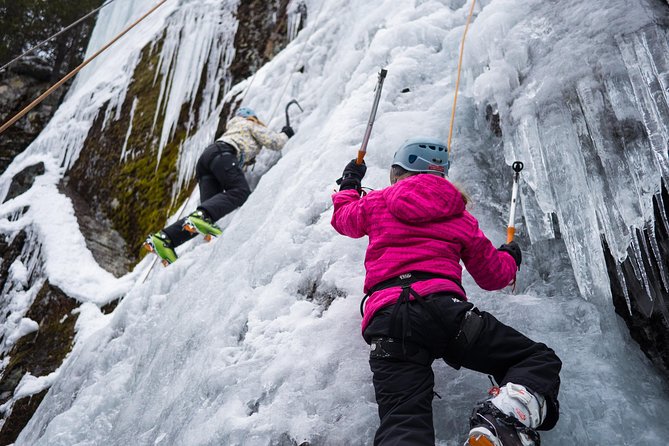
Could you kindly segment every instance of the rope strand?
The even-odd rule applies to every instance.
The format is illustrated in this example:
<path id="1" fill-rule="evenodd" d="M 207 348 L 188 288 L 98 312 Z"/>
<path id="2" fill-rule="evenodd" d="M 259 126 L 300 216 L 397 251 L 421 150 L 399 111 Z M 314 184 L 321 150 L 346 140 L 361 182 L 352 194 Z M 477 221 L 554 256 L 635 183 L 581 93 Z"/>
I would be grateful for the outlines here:
<path id="1" fill-rule="evenodd" d="M 137 25 L 161 6 L 169 0 L 161 0 L 160 2 L 132 24 L 125 29 L 113 39 L 94 54 L 60 80 L 17 114 L 0 128 L 0 134 L 1 134 L 38 105 L 58 88 L 82 70 L 86 66 Z"/>
<path id="2" fill-rule="evenodd" d="M 8 67 L 19 60 L 23 58 L 32 52 L 36 49 L 40 47 L 76 26 L 102 9 L 117 0 L 110 0 L 108 1 L 66 27 L 62 29 L 55 34 L 40 42 L 23 53 L 10 61 L 1 67 L 0 68 L 0 72 L 4 71 Z"/>
<path id="3" fill-rule="evenodd" d="M 476 0 L 472 0 L 471 6 L 462 38 L 459 58 L 457 76 L 454 99 L 452 110 L 448 140 L 447 145 L 449 156 L 451 151 L 451 145 L 457 101 L 460 81 L 462 63 L 464 51 L 464 47 L 467 34 L 473 13 L 476 2 Z"/>

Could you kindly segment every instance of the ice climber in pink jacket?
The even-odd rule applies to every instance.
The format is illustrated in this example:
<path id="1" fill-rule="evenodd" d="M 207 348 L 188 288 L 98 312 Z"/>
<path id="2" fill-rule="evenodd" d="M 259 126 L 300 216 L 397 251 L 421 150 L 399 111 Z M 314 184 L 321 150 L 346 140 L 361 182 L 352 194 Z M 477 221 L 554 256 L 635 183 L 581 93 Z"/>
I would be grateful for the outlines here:
<path id="1" fill-rule="evenodd" d="M 367 167 L 351 161 L 346 167 L 340 182 L 340 191 L 333 195 L 334 209 L 332 225 L 341 234 L 355 238 L 370 237 L 365 259 L 366 275 L 364 286 L 366 297 L 361 304 L 363 337 L 371 346 L 370 362 L 380 419 L 374 445 L 433 445 L 435 441 L 432 412 L 434 378 L 431 363 L 440 357 L 456 369 L 463 367 L 492 375 L 500 386 L 492 389 L 490 398 L 477 404 L 471 415 L 467 446 L 539 446 L 538 430 L 548 430 L 555 426 L 559 415 L 558 397 L 561 362 L 552 349 L 541 343 L 537 343 L 469 303 L 461 283 L 461 260 L 478 285 L 485 290 L 499 290 L 513 282 L 521 262 L 521 250 L 515 242 L 495 248 L 479 228 L 477 220 L 466 210 L 466 197 L 445 178 L 449 165 L 447 148 L 440 141 L 429 138 L 415 138 L 405 142 L 395 155 L 390 174 L 391 186 L 362 196 L 360 186 Z"/>

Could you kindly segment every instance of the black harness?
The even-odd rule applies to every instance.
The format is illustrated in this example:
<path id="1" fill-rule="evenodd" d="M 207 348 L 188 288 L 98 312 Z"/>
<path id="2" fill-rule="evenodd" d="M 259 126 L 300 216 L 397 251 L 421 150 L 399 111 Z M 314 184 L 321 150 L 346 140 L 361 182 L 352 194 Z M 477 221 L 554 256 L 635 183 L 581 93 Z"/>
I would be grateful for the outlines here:
<path id="1" fill-rule="evenodd" d="M 434 279 L 443 279 L 448 280 L 456 284 L 462 291 L 465 296 L 466 293 L 459 279 L 444 275 L 433 273 L 416 271 L 418 272 L 409 272 L 401 275 L 381 282 L 370 288 L 363 298 L 360 305 L 360 313 L 364 318 L 364 306 L 368 298 L 377 291 L 395 287 L 401 287 L 402 291 L 398 299 L 397 303 L 409 302 L 409 296 L 412 295 L 418 301 L 424 303 L 424 298 L 411 288 L 412 284 L 417 282 Z"/>
<path id="2" fill-rule="evenodd" d="M 372 287 L 364 297 L 361 303 L 360 312 L 364 317 L 364 305 L 367 299 L 374 293 L 381 290 L 396 287 L 402 287 L 400 295 L 393 308 L 390 321 L 391 337 L 372 338 L 372 357 L 381 358 L 394 357 L 400 359 L 407 359 L 410 355 L 415 362 L 429 364 L 432 360 L 432 354 L 419 346 L 417 352 L 408 355 L 405 339 L 412 335 L 409 313 L 409 304 L 411 296 L 423 307 L 435 322 L 441 323 L 443 319 L 440 311 L 433 300 L 419 294 L 410 286 L 414 283 L 432 279 L 445 279 L 453 282 L 467 295 L 462 285 L 457 278 L 432 273 L 420 272 L 410 272 L 382 282 Z M 482 319 L 477 309 L 473 308 L 465 314 L 457 335 L 453 340 L 450 357 L 443 360 L 456 369 L 460 369 L 460 363 L 469 346 L 476 340 L 482 328 Z M 465 298 L 449 292 L 449 298 L 457 299 L 466 303 Z M 401 316 L 401 324 L 396 323 Z M 401 339 L 401 344 L 396 341 Z"/>

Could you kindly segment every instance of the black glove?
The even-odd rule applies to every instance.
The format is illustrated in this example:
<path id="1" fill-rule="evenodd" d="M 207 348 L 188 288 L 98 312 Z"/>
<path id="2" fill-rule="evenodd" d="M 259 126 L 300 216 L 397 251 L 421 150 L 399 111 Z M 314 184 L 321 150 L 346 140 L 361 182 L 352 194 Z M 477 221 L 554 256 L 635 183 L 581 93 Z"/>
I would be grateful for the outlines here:
<path id="1" fill-rule="evenodd" d="M 522 261 L 522 255 L 521 250 L 517 242 L 511 241 L 510 243 L 501 245 L 498 249 L 500 251 L 506 252 L 510 254 L 514 259 L 519 269 Z"/>
<path id="2" fill-rule="evenodd" d="M 336 181 L 340 186 L 340 191 L 353 189 L 361 192 L 361 182 L 366 172 L 367 166 L 363 163 L 358 165 L 355 159 L 348 163 L 344 170 L 341 178 Z"/>
<path id="3" fill-rule="evenodd" d="M 288 137 L 289 138 L 291 138 L 295 133 L 292 127 L 290 126 L 284 126 L 281 130 L 281 132 L 285 133 Z"/>

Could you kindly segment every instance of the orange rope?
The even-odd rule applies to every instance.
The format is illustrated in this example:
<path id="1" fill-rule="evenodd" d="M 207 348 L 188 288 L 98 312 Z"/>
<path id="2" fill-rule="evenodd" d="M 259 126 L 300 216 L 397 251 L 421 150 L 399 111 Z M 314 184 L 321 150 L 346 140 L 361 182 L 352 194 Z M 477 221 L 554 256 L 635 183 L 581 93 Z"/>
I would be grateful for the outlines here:
<path id="1" fill-rule="evenodd" d="M 476 0 L 472 0 L 472 2 L 465 28 L 462 38 L 459 59 L 455 92 L 454 100 L 452 110 L 448 140 L 447 146 L 449 155 L 451 151 L 451 143 L 453 131 L 456 108 L 459 88 L 461 74 L 461 70 L 464 51 L 464 47 L 467 34 L 468 30 L 471 20 L 476 2 Z"/>
<path id="2" fill-rule="evenodd" d="M 94 54 L 73 70 L 46 91 L 6 123 L 0 127 L 0 134 L 1 134 L 43 101 L 45 99 L 66 82 L 73 77 L 93 60 L 106 50 L 128 32 L 165 3 L 168 1 L 166 0 L 161 0 L 159 3 L 132 24 L 121 32 L 113 39 Z"/>

